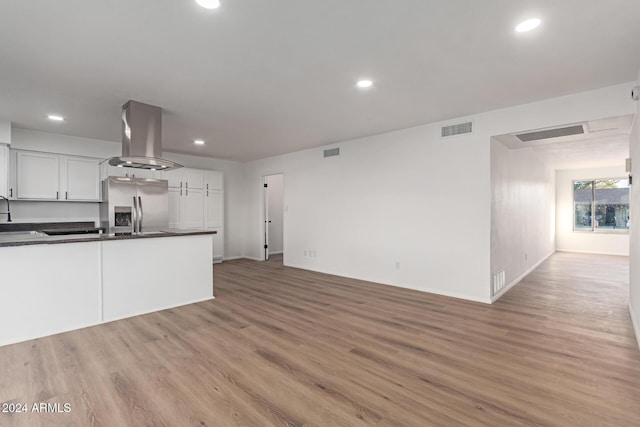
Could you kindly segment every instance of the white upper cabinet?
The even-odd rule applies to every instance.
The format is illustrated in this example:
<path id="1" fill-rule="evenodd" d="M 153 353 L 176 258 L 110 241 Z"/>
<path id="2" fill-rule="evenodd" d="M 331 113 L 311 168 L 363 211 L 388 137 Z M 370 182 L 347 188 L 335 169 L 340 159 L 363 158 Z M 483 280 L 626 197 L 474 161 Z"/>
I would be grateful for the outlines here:
<path id="1" fill-rule="evenodd" d="M 183 180 L 185 183 L 185 187 L 191 189 L 204 189 L 204 173 L 202 170 L 183 168 Z"/>
<path id="2" fill-rule="evenodd" d="M 223 176 L 222 172 L 216 171 L 204 171 L 204 190 L 223 190 Z"/>
<path id="3" fill-rule="evenodd" d="M 12 197 L 11 193 L 9 189 L 9 147 L 5 144 L 0 144 L 0 195 L 8 198 Z"/>
<path id="4" fill-rule="evenodd" d="M 18 151 L 16 159 L 16 198 L 21 199 L 44 200 L 56 200 L 60 198 L 59 185 L 60 160 L 58 154 L 52 154 L 36 152 Z"/>
<path id="5" fill-rule="evenodd" d="M 177 170 L 163 171 L 161 173 L 161 178 L 168 181 L 168 186 L 174 188 L 182 188 L 182 169 L 175 169 Z"/>
<path id="6" fill-rule="evenodd" d="M 27 200 L 54 200 L 87 201 L 95 202 L 99 200 L 99 168 L 98 159 L 61 155 L 49 153 L 22 151 L 16 151 L 15 156 L 15 198 Z M 14 191 L 11 187 L 10 192 Z"/>
<path id="7" fill-rule="evenodd" d="M 167 179 L 169 187 L 178 188 L 202 189 L 204 184 L 203 170 L 185 168 L 178 169 L 167 171 L 162 171 L 162 179 Z"/>
<path id="8" fill-rule="evenodd" d="M 100 197 L 99 174 L 99 169 L 96 159 L 80 158 L 64 156 L 60 158 L 61 164 L 61 181 L 60 190 L 64 195 L 64 200 L 83 201 L 99 201 Z"/>

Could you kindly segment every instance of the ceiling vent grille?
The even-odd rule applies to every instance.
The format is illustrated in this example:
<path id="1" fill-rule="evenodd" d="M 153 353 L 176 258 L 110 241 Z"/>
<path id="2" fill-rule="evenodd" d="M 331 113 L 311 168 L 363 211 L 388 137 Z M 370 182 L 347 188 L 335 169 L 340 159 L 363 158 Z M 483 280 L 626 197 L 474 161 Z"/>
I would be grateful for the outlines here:
<path id="1" fill-rule="evenodd" d="M 583 124 L 582 124 L 552 129 L 536 131 L 518 134 L 515 135 L 520 141 L 525 142 L 529 142 L 553 138 L 563 137 L 567 136 L 584 134 L 585 130 Z"/>
<path id="2" fill-rule="evenodd" d="M 324 150 L 324 155 L 325 159 L 327 157 L 338 156 L 340 153 L 340 149 L 338 148 L 331 148 L 333 149 L 328 149 Z"/>
<path id="3" fill-rule="evenodd" d="M 472 133 L 472 121 L 463 123 L 447 126 L 441 128 L 441 138 L 449 137 L 457 135 L 466 134 Z"/>

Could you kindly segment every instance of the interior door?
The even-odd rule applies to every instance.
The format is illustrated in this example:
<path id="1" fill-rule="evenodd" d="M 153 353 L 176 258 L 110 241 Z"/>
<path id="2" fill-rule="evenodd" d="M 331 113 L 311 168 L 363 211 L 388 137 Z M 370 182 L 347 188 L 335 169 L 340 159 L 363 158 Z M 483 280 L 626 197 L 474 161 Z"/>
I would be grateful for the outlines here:
<path id="1" fill-rule="evenodd" d="M 269 221 L 270 223 L 269 216 L 269 197 L 268 178 L 264 176 L 264 231 L 264 242 L 265 260 L 269 260 Z"/>

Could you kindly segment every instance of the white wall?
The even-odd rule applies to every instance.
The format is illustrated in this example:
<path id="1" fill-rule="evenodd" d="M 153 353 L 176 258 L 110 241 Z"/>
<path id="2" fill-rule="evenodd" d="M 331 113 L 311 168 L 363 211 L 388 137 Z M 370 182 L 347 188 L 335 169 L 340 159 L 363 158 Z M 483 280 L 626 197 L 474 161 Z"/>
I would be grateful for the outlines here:
<path id="1" fill-rule="evenodd" d="M 496 293 L 494 300 L 519 281 L 555 251 L 555 172 L 545 161 L 531 149 L 509 149 L 494 139 L 491 143 L 492 212 L 491 217 L 491 276 L 504 270 L 505 274 L 505 287 Z"/>
<path id="2" fill-rule="evenodd" d="M 225 258 L 242 257 L 245 235 L 246 210 L 245 187 L 245 174 L 243 164 L 236 162 L 203 157 L 192 156 L 166 152 L 162 155 L 187 167 L 224 171 L 225 185 Z M 14 128 L 12 133 L 11 148 L 40 151 L 100 158 L 107 158 L 121 154 L 121 143 L 85 138 Z M 21 201 L 12 201 L 11 206 L 14 222 L 70 220 L 99 221 L 99 203 L 42 202 Z M 0 120 L 0 133 L 2 123 Z"/>
<path id="3" fill-rule="evenodd" d="M 617 233 L 573 231 L 573 181 L 603 178 L 626 177 L 624 159 L 621 159 L 620 165 L 607 167 L 573 170 L 560 170 L 556 172 L 557 187 L 556 192 L 557 196 L 556 200 L 557 206 L 556 222 L 557 226 L 556 249 L 562 251 L 592 253 L 615 255 L 629 255 L 629 235 Z"/>
<path id="4" fill-rule="evenodd" d="M 441 125 L 462 122 L 464 118 L 412 128 L 247 163 L 248 212 L 246 256 L 261 258 L 261 176 L 285 172 L 285 210 L 284 261 L 287 265 L 485 302 L 490 302 L 491 181 L 490 174 L 490 136 L 628 114 L 636 108 L 629 100 L 630 83 L 519 106 L 468 117 L 474 121 L 474 134 L 442 141 L 439 136 Z M 339 157 L 323 158 L 321 150 L 338 146 L 342 150 Z"/>
<path id="5" fill-rule="evenodd" d="M 640 101 L 636 101 L 634 106 L 636 109 L 636 116 L 630 140 L 630 156 L 632 159 L 632 173 L 634 180 L 630 190 L 631 208 L 630 241 L 630 311 L 634 325 L 636 337 L 640 346 L 640 220 L 637 219 L 640 215 Z M 638 84 L 640 84 L 640 71 L 638 77 Z"/>
<path id="6" fill-rule="evenodd" d="M 284 185 L 284 176 L 281 174 L 271 175 L 266 177 L 268 189 L 269 230 L 269 253 L 274 254 L 283 253 L 283 213 L 284 201 L 283 197 Z"/>
<path id="7" fill-rule="evenodd" d="M 11 143 L 12 136 L 11 127 L 11 122 L 4 120 L 0 119 L 0 143 L 9 144 Z"/>

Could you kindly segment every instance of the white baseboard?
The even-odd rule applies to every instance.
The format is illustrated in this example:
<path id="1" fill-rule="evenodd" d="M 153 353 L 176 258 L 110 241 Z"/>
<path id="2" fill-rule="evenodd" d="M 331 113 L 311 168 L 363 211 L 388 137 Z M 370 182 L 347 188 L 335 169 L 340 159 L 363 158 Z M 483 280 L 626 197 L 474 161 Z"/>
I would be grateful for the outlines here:
<path id="1" fill-rule="evenodd" d="M 271 252 L 270 250 L 269 254 L 272 255 L 276 255 L 283 254 L 283 251 L 279 251 Z"/>
<path id="2" fill-rule="evenodd" d="M 610 252 L 588 251 L 575 250 L 561 249 L 556 249 L 557 252 L 570 253 L 591 254 L 598 255 L 619 256 L 629 256 L 629 254 L 627 253 L 614 253 Z"/>
<path id="3" fill-rule="evenodd" d="M 640 321 L 640 319 L 635 318 L 633 308 L 630 301 L 629 306 L 629 311 L 636 338 L 636 339 L 638 343 L 638 347 L 640 348 L 640 323 L 637 322 Z"/>
<path id="4" fill-rule="evenodd" d="M 502 289 L 499 293 L 491 297 L 491 303 L 495 302 L 500 298 L 509 290 L 517 284 L 528 275 L 545 261 L 552 255 L 557 251 L 553 250 L 532 266 Z"/>

